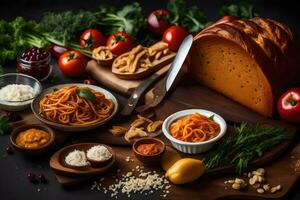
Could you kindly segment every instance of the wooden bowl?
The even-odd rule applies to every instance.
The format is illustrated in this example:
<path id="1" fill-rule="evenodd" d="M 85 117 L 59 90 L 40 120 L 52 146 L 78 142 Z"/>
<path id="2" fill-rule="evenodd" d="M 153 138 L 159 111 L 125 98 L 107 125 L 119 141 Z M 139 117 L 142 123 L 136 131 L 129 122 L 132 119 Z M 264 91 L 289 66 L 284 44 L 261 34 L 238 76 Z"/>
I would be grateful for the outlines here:
<path id="1" fill-rule="evenodd" d="M 114 57 L 107 59 L 102 60 L 98 59 L 95 59 L 100 66 L 111 67 L 113 63 L 113 61 L 114 61 L 116 57 L 114 55 Z"/>
<path id="2" fill-rule="evenodd" d="M 72 167 L 65 162 L 65 157 L 72 151 L 76 149 L 78 150 L 85 151 L 85 152 L 92 147 L 98 145 L 102 145 L 112 150 L 111 148 L 103 144 L 97 143 L 77 143 L 79 144 L 75 144 L 67 146 L 54 153 L 49 162 L 51 168 L 56 174 L 60 175 L 73 177 L 84 176 L 88 176 L 102 174 L 109 170 L 112 166 L 116 160 L 116 156 L 114 150 L 112 153 L 112 158 L 109 163 L 108 162 L 105 166 L 99 167 L 95 167 L 91 166 L 91 165 L 79 168 L 75 167 L 76 168 Z"/>
<path id="3" fill-rule="evenodd" d="M 87 155 L 87 160 L 90 162 L 91 166 L 96 168 L 98 167 L 102 167 L 107 165 L 112 161 L 113 157 L 113 156 L 115 153 L 112 148 L 108 146 L 103 144 L 104 145 L 100 145 L 103 146 L 108 149 L 108 150 L 111 154 L 111 156 L 107 159 L 106 159 L 99 161 L 92 159 L 90 159 Z M 87 149 L 86 154 L 87 152 L 90 149 Z M 92 145 L 91 149 L 93 147 Z"/>
<path id="4" fill-rule="evenodd" d="M 152 64 L 153 66 L 149 68 L 138 68 L 135 73 L 125 72 L 120 72 L 115 63 L 117 59 L 122 59 L 123 57 L 127 57 L 130 53 L 131 52 L 126 52 L 128 53 L 125 53 L 116 58 L 112 64 L 112 73 L 116 75 L 118 78 L 126 80 L 135 80 L 142 79 L 151 75 L 162 68 L 171 63 L 176 55 L 176 53 L 172 52 L 169 54 L 163 57 L 162 59 L 153 61 Z"/>
<path id="5" fill-rule="evenodd" d="M 136 140 L 133 145 L 132 148 L 133 151 L 137 159 L 143 163 L 147 165 L 159 165 L 166 148 L 164 142 L 158 139 L 154 138 L 141 138 L 143 139 Z M 157 143 L 161 144 L 163 148 L 162 149 L 159 153 L 151 155 L 145 155 L 137 151 L 138 146 L 142 144 L 148 144 L 150 143 Z"/>
<path id="6" fill-rule="evenodd" d="M 93 85 L 89 85 L 78 83 L 71 83 L 69 84 L 63 84 L 50 87 L 46 89 L 39 95 L 34 99 L 31 105 L 31 107 L 32 111 L 37 119 L 55 129 L 68 132 L 80 132 L 90 130 L 98 127 L 106 123 L 114 117 L 118 110 L 118 102 L 115 96 L 110 92 L 98 86 Z M 81 87 L 87 87 L 102 93 L 104 94 L 106 98 L 112 100 L 114 104 L 114 109 L 110 116 L 107 118 L 99 122 L 93 124 L 87 125 L 66 125 L 51 121 L 43 117 L 40 113 L 40 104 L 39 104 L 42 98 L 46 95 L 52 92 L 56 89 L 59 89 L 63 87 L 72 86 L 70 85 L 75 85 Z"/>
<path id="7" fill-rule="evenodd" d="M 41 154 L 45 152 L 51 148 L 53 146 L 55 138 L 55 135 L 52 129 L 45 125 L 39 124 L 26 124 L 18 127 L 13 130 L 10 137 L 10 141 L 13 147 L 20 152 L 29 155 L 34 155 Z M 45 144 L 38 148 L 32 149 L 27 148 L 17 145 L 15 141 L 16 139 L 16 138 L 20 132 L 21 132 L 29 129 L 32 128 L 40 129 L 46 132 L 50 135 L 50 139 L 48 143 Z"/>

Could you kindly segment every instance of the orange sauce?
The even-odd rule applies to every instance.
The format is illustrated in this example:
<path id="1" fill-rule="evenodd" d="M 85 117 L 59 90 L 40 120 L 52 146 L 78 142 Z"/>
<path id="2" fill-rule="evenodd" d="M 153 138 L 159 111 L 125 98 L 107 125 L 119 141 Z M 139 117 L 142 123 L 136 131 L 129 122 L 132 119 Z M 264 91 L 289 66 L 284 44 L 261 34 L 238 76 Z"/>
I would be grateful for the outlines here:
<path id="1" fill-rule="evenodd" d="M 157 143 L 149 143 L 147 144 L 141 144 L 137 147 L 137 151 L 142 154 L 147 155 L 153 155 L 157 154 L 161 152 L 163 147 L 162 146 L 161 144 Z"/>
<path id="2" fill-rule="evenodd" d="M 50 141 L 50 134 L 44 131 L 39 129 L 32 128 L 25 131 L 20 132 L 15 140 L 17 145 L 28 149 L 36 149 L 46 144 Z"/>

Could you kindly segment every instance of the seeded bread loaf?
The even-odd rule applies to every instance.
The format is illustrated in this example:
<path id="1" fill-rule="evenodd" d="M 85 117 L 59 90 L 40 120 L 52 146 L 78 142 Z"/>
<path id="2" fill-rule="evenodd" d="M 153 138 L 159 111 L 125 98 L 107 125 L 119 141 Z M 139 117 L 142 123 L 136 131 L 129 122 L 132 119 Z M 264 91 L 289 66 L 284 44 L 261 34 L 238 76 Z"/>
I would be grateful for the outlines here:
<path id="1" fill-rule="evenodd" d="M 299 65 L 297 66 L 296 46 L 295 37 L 289 28 L 283 24 L 273 20 L 256 17 L 249 20 L 245 19 L 230 19 L 217 22 L 204 30 L 194 37 L 194 41 L 189 58 L 189 73 L 204 85 L 219 92 L 240 103 L 266 116 L 272 116 L 275 104 L 279 96 L 288 84 L 296 80 L 300 75 Z"/>

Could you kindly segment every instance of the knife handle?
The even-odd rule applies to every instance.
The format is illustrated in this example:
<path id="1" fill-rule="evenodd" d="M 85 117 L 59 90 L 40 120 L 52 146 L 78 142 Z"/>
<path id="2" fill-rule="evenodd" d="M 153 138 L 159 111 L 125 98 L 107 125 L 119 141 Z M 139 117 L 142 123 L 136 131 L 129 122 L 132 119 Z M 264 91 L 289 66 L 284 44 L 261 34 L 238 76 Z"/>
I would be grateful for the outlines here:
<path id="1" fill-rule="evenodd" d="M 138 102 L 141 97 L 145 92 L 160 76 L 161 75 L 154 73 L 156 74 L 154 74 L 144 81 L 134 90 L 132 94 L 128 100 L 126 105 L 124 107 L 120 114 L 126 116 L 130 115 L 132 113 L 136 106 Z"/>
<path id="2" fill-rule="evenodd" d="M 161 103 L 164 98 L 165 97 L 167 92 L 166 89 L 165 84 L 166 86 L 166 77 L 161 81 L 160 81 L 156 87 L 155 87 L 153 91 L 154 97 L 153 101 L 149 104 L 145 105 L 142 105 L 136 108 L 136 111 L 141 114 L 146 113 L 154 108 Z"/>

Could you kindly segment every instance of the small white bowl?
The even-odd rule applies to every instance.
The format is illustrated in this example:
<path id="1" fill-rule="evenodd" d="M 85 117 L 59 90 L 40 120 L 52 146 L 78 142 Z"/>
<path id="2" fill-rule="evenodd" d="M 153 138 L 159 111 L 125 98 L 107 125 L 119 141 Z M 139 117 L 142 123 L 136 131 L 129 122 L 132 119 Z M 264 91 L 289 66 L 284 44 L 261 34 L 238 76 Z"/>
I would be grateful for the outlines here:
<path id="1" fill-rule="evenodd" d="M 225 120 L 219 115 L 213 112 L 207 110 L 199 109 L 187 109 L 189 110 L 185 110 L 174 113 L 164 120 L 162 127 L 162 130 L 164 134 L 170 141 L 174 148 L 180 151 L 185 153 L 192 154 L 202 153 L 207 151 L 211 148 L 212 148 L 214 144 L 224 136 L 226 131 L 227 127 Z M 209 117 L 213 115 L 214 115 L 214 121 L 220 125 L 220 133 L 214 138 L 210 140 L 198 143 L 181 141 L 173 137 L 169 132 L 169 128 L 172 123 L 180 118 L 181 118 L 188 115 L 195 114 L 193 113 L 198 113 L 205 116 Z"/>

